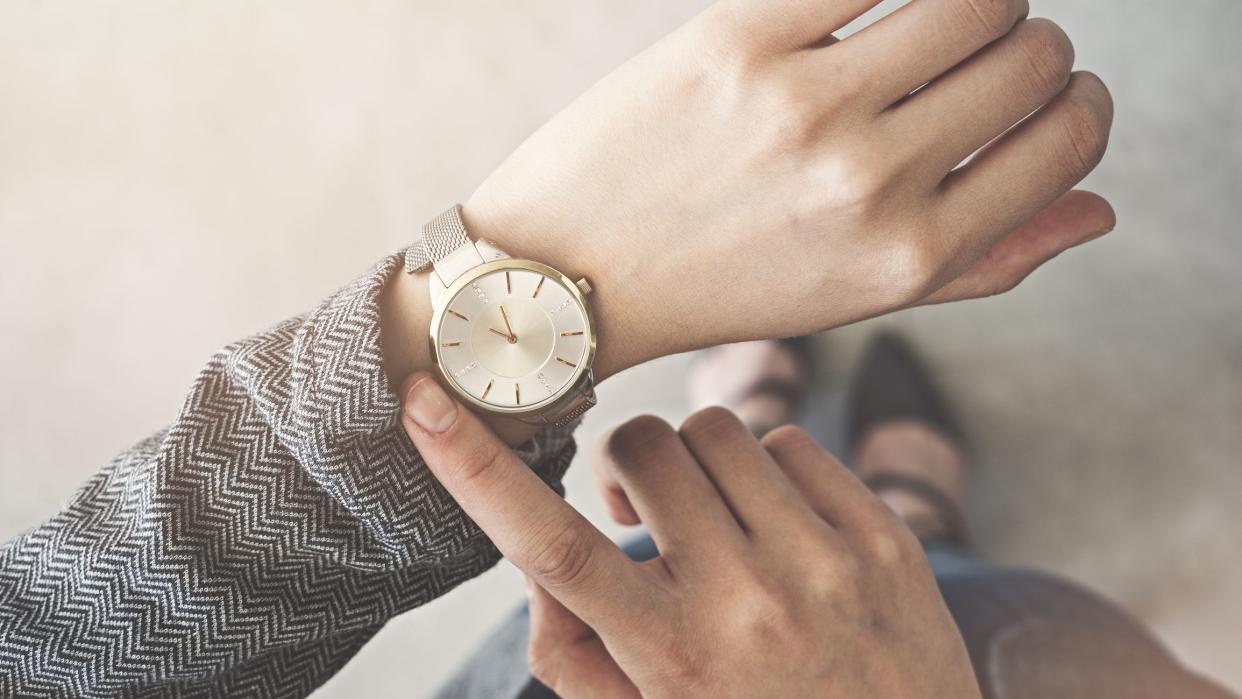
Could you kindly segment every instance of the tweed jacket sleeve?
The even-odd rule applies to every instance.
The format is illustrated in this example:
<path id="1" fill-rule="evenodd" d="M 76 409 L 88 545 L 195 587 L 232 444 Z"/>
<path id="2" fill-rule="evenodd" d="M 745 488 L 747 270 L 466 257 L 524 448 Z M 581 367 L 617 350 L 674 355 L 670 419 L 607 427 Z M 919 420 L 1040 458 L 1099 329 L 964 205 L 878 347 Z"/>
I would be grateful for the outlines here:
<path id="1" fill-rule="evenodd" d="M 309 312 L 221 350 L 203 368 L 170 427 L 127 450 L 93 476 L 56 516 L 0 548 L 0 696 L 145 696 L 304 697 L 336 672 L 393 616 L 427 602 L 494 565 L 499 554 L 426 469 L 398 422 L 399 399 L 390 389 L 382 367 L 378 296 L 401 259 L 395 254 Z M 554 489 L 574 454 L 570 428 L 548 428 L 517 452 Z"/>

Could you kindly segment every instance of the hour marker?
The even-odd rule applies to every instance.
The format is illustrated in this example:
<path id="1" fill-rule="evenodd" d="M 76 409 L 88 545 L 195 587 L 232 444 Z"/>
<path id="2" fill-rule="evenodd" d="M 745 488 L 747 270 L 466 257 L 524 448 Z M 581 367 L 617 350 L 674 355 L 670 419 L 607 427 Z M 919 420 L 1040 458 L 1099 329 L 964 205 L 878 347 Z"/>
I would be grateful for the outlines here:
<path id="1" fill-rule="evenodd" d="M 575 336 L 580 336 L 585 333 L 582 331 L 565 331 L 560 334 L 564 337 Z"/>
<path id="2" fill-rule="evenodd" d="M 506 284 L 507 293 L 512 293 L 511 281 L 510 272 L 506 270 L 505 274 Z"/>
<path id="3" fill-rule="evenodd" d="M 546 277 L 541 276 L 539 281 L 532 295 L 532 299 L 538 296 L 545 281 L 546 281 Z"/>
<path id="4" fill-rule="evenodd" d="M 490 391 L 494 383 L 494 379 L 490 379 L 481 396 L 481 399 L 485 399 Z"/>
<path id="5" fill-rule="evenodd" d="M 559 362 L 570 367 L 577 368 L 577 365 L 568 360 L 558 356 L 556 359 Z"/>
<path id="6" fill-rule="evenodd" d="M 519 405 L 521 404 L 520 391 L 520 384 L 515 384 L 515 404 Z"/>
<path id="7" fill-rule="evenodd" d="M 450 342 L 446 342 L 442 343 L 442 347 L 455 347 L 464 345 L 462 341 L 452 341 Z"/>
<path id="8" fill-rule="evenodd" d="M 468 317 L 457 311 L 452 309 L 448 309 L 449 313 L 463 320 L 469 321 Z"/>

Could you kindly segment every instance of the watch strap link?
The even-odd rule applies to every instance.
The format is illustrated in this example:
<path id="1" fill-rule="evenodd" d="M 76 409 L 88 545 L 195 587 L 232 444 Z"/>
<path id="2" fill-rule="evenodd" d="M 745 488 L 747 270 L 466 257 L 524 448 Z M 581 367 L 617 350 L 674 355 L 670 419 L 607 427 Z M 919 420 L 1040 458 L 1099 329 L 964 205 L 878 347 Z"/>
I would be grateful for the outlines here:
<path id="1" fill-rule="evenodd" d="M 430 285 L 433 299 L 463 274 L 481 264 L 510 257 L 505 252 L 485 240 L 472 241 L 465 228 L 461 215 L 462 206 L 458 203 L 423 226 L 422 236 L 405 251 L 405 271 L 411 274 L 432 266 L 432 278 L 439 283 Z"/>
<path id="2" fill-rule="evenodd" d="M 580 417 L 597 404 L 597 398 L 592 385 L 586 393 L 580 394 L 580 398 L 575 403 L 568 411 L 554 419 L 548 418 L 554 426 L 567 426 Z"/>
<path id="3" fill-rule="evenodd" d="M 568 426 L 597 404 L 597 399 L 594 389 L 593 371 L 588 370 L 579 380 L 570 393 L 555 404 L 540 413 L 520 418 L 521 422 L 533 425 L 552 425 L 560 427 Z"/>
<path id="4" fill-rule="evenodd" d="M 417 272 L 430 265 L 445 258 L 458 249 L 471 243 L 461 217 L 461 204 L 456 204 L 424 225 L 421 238 L 413 243 L 405 252 L 405 272 L 410 273 Z"/>

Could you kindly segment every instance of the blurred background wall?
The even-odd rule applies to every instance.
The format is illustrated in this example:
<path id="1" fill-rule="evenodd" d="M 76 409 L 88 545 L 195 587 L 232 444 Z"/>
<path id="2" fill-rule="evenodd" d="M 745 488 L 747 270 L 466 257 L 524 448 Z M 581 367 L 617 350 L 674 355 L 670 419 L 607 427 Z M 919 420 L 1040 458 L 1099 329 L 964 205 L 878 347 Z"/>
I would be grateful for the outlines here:
<path id="1" fill-rule="evenodd" d="M 50 514 L 95 467 L 171 418 L 199 366 L 221 345 L 304 309 L 413 236 L 420 222 L 468 193 L 518 142 L 602 74 L 697 12 L 706 0 L 546 0 L 542 2 L 293 1 L 17 0 L 0 4 L 0 487 L 0 536 L 7 538 Z M 814 427 L 832 441 L 838 388 L 866 336 L 878 324 L 901 327 L 924 348 L 962 406 L 980 458 L 971 511 L 983 548 L 999 559 L 1047 567 L 1088 582 L 1152 624 L 1190 665 L 1242 689 L 1242 533 L 1237 514 L 1242 501 L 1242 75 L 1242 3 L 1232 0 L 1031 1 L 1033 13 L 1060 21 L 1076 43 L 1079 66 L 1097 71 L 1113 89 L 1117 115 L 1111 151 L 1088 185 L 1111 197 L 1120 215 L 1116 233 L 1066 255 L 1003 298 L 907 313 L 830 333 L 820 343 L 828 369 L 818 386 Z M 394 621 L 319 696 L 420 696 L 522 595 L 515 573 L 504 565 L 443 599 Z M 675 356 L 610 381 L 581 433 L 585 452 L 569 478 L 570 499 L 609 531 L 583 462 L 601 430 L 642 410 L 679 420 L 687 410 L 677 379 L 687 359 Z"/>

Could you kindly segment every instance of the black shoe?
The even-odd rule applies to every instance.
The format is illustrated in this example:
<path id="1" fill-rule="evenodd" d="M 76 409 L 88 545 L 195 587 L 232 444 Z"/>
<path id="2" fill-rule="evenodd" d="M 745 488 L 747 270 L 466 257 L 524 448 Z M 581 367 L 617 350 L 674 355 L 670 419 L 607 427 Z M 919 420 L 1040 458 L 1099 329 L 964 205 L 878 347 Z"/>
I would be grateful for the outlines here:
<path id="1" fill-rule="evenodd" d="M 811 335 L 777 340 L 778 346 L 792 357 L 797 369 L 797 377 L 793 379 L 786 378 L 764 377 L 749 385 L 743 387 L 737 392 L 724 400 L 723 405 L 732 408 L 740 405 L 746 401 L 759 396 L 769 397 L 787 404 L 790 418 L 775 424 L 762 424 L 749 426 L 756 437 L 761 437 L 769 431 L 784 424 L 795 422 L 804 410 L 807 402 L 807 388 L 813 377 L 815 368 L 814 341 Z M 703 349 L 697 357 L 706 357 L 718 350 L 720 346 Z"/>
<path id="2" fill-rule="evenodd" d="M 848 399 L 847 439 L 851 455 L 870 429 L 886 422 L 911 420 L 923 423 L 941 433 L 965 452 L 964 435 L 946 400 L 908 344 L 894 333 L 884 332 L 873 339 L 852 382 Z M 864 478 L 864 482 L 875 494 L 887 490 L 900 490 L 920 498 L 935 510 L 939 534 L 935 538 L 946 543 L 963 546 L 968 545 L 966 521 L 959 506 L 936 486 L 915 477 L 893 472 L 878 472 Z"/>
<path id="3" fill-rule="evenodd" d="M 883 331 L 872 340 L 852 381 L 848 398 L 847 438 L 851 451 L 872 427 L 884 422 L 911 420 L 922 422 L 942 433 L 961 448 L 965 447 L 964 433 L 946 400 L 910 346 L 897 334 Z"/>

